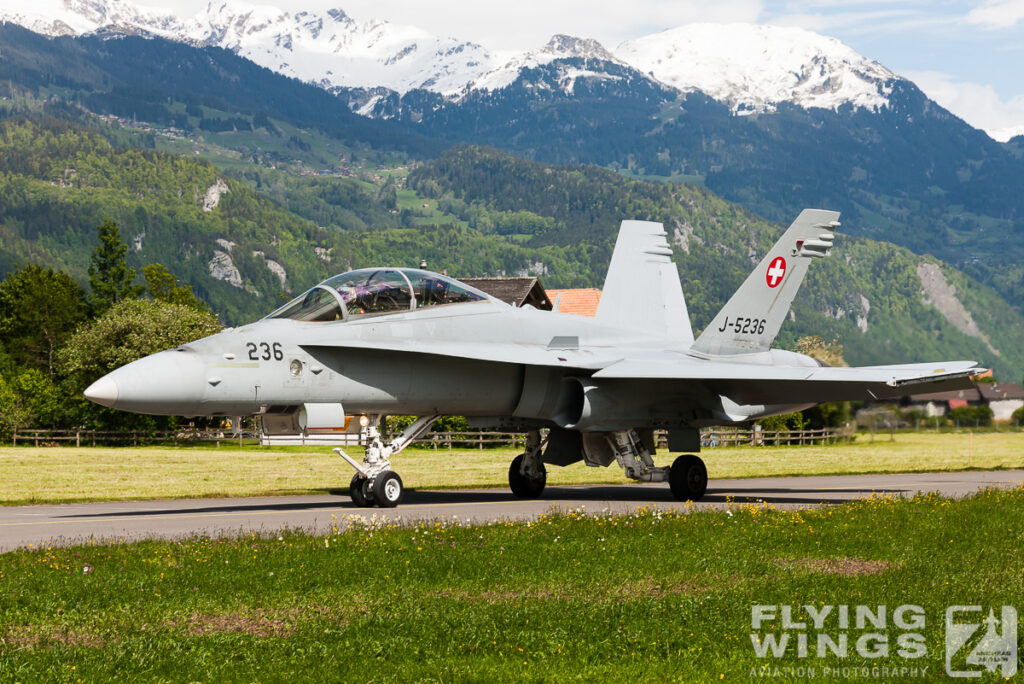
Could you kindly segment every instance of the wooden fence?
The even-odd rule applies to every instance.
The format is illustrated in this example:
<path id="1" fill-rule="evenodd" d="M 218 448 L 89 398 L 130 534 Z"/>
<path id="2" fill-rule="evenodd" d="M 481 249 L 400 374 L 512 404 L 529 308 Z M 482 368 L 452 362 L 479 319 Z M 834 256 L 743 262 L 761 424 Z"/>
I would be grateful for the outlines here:
<path id="1" fill-rule="evenodd" d="M 152 431 L 44 430 L 19 430 L 13 434 L 13 444 L 30 442 L 35 446 L 45 446 L 65 443 L 77 446 L 95 446 L 99 444 L 119 444 L 134 445 L 158 443 L 173 443 L 176 447 L 179 443 L 237 441 L 241 445 L 244 439 L 256 439 L 251 433 L 241 435 L 215 430 Z M 854 432 L 852 428 L 829 428 L 809 430 L 769 431 L 746 429 L 718 429 L 701 430 L 701 448 L 748 445 L 756 446 L 808 445 L 852 441 Z M 509 446 L 514 449 L 525 445 L 525 434 L 483 431 L 464 432 L 439 432 L 429 433 L 414 442 L 420 446 L 431 446 L 435 449 L 476 448 L 481 450 L 487 447 Z M 655 434 L 657 444 L 660 449 L 667 449 L 667 432 L 659 430 Z"/>
<path id="2" fill-rule="evenodd" d="M 797 430 L 769 431 L 750 429 L 706 429 L 701 431 L 701 448 L 709 447 L 749 445 L 754 446 L 774 446 L 828 444 L 841 442 L 848 443 L 852 442 L 855 430 L 851 427 L 844 428 L 828 428 Z M 662 432 L 658 444 L 659 448 L 667 447 L 667 440 Z"/>
<path id="3" fill-rule="evenodd" d="M 52 430 L 32 429 L 15 431 L 12 437 L 13 446 L 17 446 L 19 442 L 31 442 L 36 446 L 46 446 L 63 443 L 73 443 L 77 446 L 92 446 L 110 444 L 126 444 L 135 445 L 156 443 L 172 443 L 176 446 L 180 443 L 237 440 L 239 436 L 219 431 L 136 431 L 112 430 Z"/>

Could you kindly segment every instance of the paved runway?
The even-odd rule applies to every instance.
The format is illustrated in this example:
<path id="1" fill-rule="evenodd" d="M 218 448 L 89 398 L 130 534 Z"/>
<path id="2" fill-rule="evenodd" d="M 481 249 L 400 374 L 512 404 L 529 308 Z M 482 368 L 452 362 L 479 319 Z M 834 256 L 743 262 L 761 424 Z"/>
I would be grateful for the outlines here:
<path id="1" fill-rule="evenodd" d="M 180 500 L 0 507 L 0 551 L 47 544 L 64 545 L 95 540 L 126 540 L 199 536 L 229 536 L 252 531 L 267 532 L 288 528 L 320 532 L 345 525 L 347 518 L 357 514 L 367 519 L 374 515 L 411 521 L 458 517 L 461 521 L 484 522 L 505 519 L 526 520 L 556 508 L 581 508 L 590 513 L 605 511 L 628 512 L 644 506 L 681 510 L 685 505 L 673 499 L 666 484 L 633 484 L 548 487 L 542 499 L 527 501 L 516 499 L 505 489 L 409 491 L 398 509 L 357 509 L 346 495 L 336 495 Z M 730 503 L 769 502 L 781 508 L 810 507 L 835 504 L 876 494 L 901 496 L 933 490 L 957 498 L 987 487 L 1012 487 L 1024 484 L 1024 470 L 1011 471 L 797 477 L 720 480 L 711 482 L 706 496 L 696 508 L 726 508 Z"/>

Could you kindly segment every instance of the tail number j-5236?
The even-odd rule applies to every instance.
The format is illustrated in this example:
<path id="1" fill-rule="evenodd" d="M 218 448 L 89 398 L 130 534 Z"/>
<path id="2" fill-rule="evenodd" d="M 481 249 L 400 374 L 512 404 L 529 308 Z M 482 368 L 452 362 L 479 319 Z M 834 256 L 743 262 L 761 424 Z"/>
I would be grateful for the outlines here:
<path id="1" fill-rule="evenodd" d="M 283 360 L 284 357 L 281 343 L 277 342 L 272 343 L 264 342 L 257 343 L 253 342 L 247 342 L 246 345 L 248 352 L 248 358 L 251 360 Z"/>
<path id="2" fill-rule="evenodd" d="M 765 319 L 738 317 L 732 320 L 727 316 L 718 331 L 723 332 L 731 328 L 735 334 L 763 334 L 766 323 Z"/>

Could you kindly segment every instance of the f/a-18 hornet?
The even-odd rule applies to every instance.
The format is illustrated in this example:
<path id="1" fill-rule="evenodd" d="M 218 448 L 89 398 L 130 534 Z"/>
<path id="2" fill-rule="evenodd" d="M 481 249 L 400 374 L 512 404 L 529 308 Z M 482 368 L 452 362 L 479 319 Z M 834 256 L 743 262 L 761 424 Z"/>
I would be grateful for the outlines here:
<path id="1" fill-rule="evenodd" d="M 641 481 L 667 481 L 678 499 L 699 500 L 708 488 L 704 461 L 691 453 L 678 456 L 669 468 L 654 465 L 654 429 L 667 429 L 669 452 L 699 452 L 701 427 L 738 424 L 831 401 L 880 399 L 906 394 L 911 385 L 926 385 L 929 391 L 966 388 L 979 369 L 969 361 L 849 368 L 824 366 L 807 355 L 771 348 L 811 261 L 830 255 L 839 213 L 808 209 L 803 211 L 698 338 L 694 339 L 679 277 L 662 224 L 642 221 L 622 222 L 595 318 L 511 306 L 446 275 L 410 268 L 365 268 L 327 279 L 261 320 L 137 360 L 99 379 L 84 392 L 94 403 L 147 414 L 224 416 L 261 415 L 265 432 L 283 434 L 356 423 L 366 450 L 362 463 L 335 449 L 355 470 L 350 491 L 356 505 L 397 506 L 403 495 L 402 479 L 392 469 L 391 458 L 426 432 L 440 415 L 464 415 L 475 425 L 527 433 L 526 448 L 509 466 L 509 486 L 518 497 L 539 497 L 546 484 L 546 465 L 564 466 L 582 460 L 591 467 L 619 463 L 628 477 Z M 378 426 L 385 415 L 419 415 L 407 429 L 385 444 Z"/>

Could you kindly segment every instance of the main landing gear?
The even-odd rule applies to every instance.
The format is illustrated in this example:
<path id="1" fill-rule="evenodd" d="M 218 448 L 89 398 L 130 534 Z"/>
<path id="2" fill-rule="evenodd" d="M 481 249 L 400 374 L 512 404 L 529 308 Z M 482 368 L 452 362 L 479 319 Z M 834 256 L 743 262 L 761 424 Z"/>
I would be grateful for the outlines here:
<path id="1" fill-rule="evenodd" d="M 676 499 L 694 501 L 701 499 L 707 491 L 708 477 L 704 462 L 697 456 L 689 454 L 678 456 L 670 467 L 656 467 L 650 450 L 636 429 L 603 433 L 593 433 L 582 441 L 582 447 L 587 454 L 588 465 L 608 465 L 613 459 L 617 461 L 629 478 L 644 482 L 668 482 L 672 493 Z M 538 430 L 532 430 L 527 433 L 526 451 L 513 459 L 509 469 L 509 484 L 513 494 L 522 499 L 539 498 L 546 486 L 546 471 L 542 458 L 543 441 Z"/>
<path id="2" fill-rule="evenodd" d="M 526 451 L 514 458 L 510 466 L 508 475 L 511 491 L 516 497 L 525 499 L 538 498 L 542 493 L 546 484 L 546 470 L 541 459 L 543 443 L 538 429 L 527 431 Z"/>
<path id="3" fill-rule="evenodd" d="M 402 480 L 398 474 L 391 470 L 390 457 L 398 453 L 426 432 L 437 419 L 438 415 L 421 416 L 386 445 L 382 441 L 379 429 L 380 415 L 363 416 L 362 436 L 365 447 L 363 463 L 359 463 L 349 456 L 340 448 L 333 449 L 357 471 L 350 483 L 350 496 L 357 507 L 371 507 L 375 505 L 385 508 L 395 507 L 401 502 L 404 492 Z"/>
<path id="4" fill-rule="evenodd" d="M 655 467 L 650 451 L 635 430 L 623 430 L 608 434 L 607 438 L 615 457 L 627 476 L 638 481 L 653 482 L 661 482 L 668 481 L 673 495 L 679 500 L 690 501 L 700 500 L 706 492 L 708 481 L 707 471 L 703 461 L 697 456 L 688 454 L 679 456 L 670 467 Z"/>

